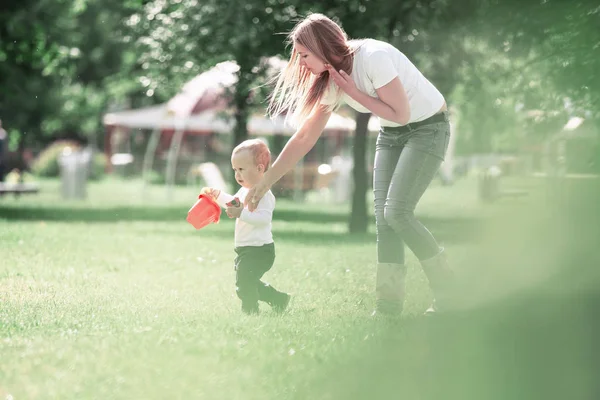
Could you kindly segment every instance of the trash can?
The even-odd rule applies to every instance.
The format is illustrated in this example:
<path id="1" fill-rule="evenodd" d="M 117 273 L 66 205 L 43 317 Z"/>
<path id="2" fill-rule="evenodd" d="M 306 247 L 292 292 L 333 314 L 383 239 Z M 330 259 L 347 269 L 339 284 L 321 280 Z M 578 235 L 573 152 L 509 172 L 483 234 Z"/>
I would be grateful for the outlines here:
<path id="1" fill-rule="evenodd" d="M 480 199 L 485 202 L 492 202 L 496 200 L 500 197 L 500 179 L 502 172 L 499 167 L 494 165 L 485 170 L 482 175 L 480 179 Z"/>
<path id="2" fill-rule="evenodd" d="M 81 150 L 74 150 L 70 147 L 66 147 L 61 154 L 59 158 L 59 165 L 63 198 L 68 199 L 86 199 L 86 184 L 89 173 L 92 156 L 92 151 L 88 148 Z"/>

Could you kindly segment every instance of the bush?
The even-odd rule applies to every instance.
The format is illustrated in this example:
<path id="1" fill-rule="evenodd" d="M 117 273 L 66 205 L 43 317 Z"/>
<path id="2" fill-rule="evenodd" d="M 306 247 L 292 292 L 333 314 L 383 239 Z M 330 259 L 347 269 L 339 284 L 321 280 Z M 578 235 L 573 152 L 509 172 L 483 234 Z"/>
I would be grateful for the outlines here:
<path id="1" fill-rule="evenodd" d="M 64 140 L 60 140 L 53 143 L 42 151 L 33 162 L 31 167 L 32 173 L 40 177 L 55 177 L 59 176 L 59 167 L 58 160 L 60 155 L 65 148 L 69 147 L 74 150 L 80 149 L 80 144 L 74 141 Z"/>
<path id="2" fill-rule="evenodd" d="M 41 177 L 59 177 L 59 165 L 58 161 L 61 154 L 65 148 L 69 147 L 74 151 L 81 150 L 81 145 L 75 141 L 61 140 L 53 143 L 41 152 L 32 164 L 31 169 L 34 175 Z M 98 180 L 104 177 L 107 160 L 105 154 L 99 152 L 95 152 L 92 159 L 90 167 L 89 176 L 89 180 Z"/>
<path id="3" fill-rule="evenodd" d="M 105 174 L 105 168 L 107 164 L 107 159 L 105 154 L 100 152 L 95 152 L 93 156 L 89 176 L 89 180 L 99 180 L 103 178 Z"/>
<path id="4" fill-rule="evenodd" d="M 157 172 L 159 171 L 151 170 L 146 178 L 146 183 L 151 184 L 155 184 L 157 185 L 164 184 L 166 181 L 164 174 Z"/>
<path id="5" fill-rule="evenodd" d="M 9 184 L 27 183 L 34 182 L 33 175 L 27 172 L 26 171 L 22 172 L 15 168 L 8 173 L 5 177 L 4 183 Z"/>

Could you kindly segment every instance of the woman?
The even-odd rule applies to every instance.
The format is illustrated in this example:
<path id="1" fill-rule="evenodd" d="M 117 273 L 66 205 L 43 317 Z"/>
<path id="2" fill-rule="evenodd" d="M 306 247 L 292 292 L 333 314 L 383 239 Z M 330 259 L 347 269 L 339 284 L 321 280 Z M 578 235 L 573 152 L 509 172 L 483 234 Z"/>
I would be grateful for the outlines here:
<path id="1" fill-rule="evenodd" d="M 270 101 L 269 111 L 272 116 L 285 112 L 300 126 L 261 181 L 248 194 L 246 201 L 250 211 L 254 210 L 262 196 L 313 147 L 321 134 L 333 110 L 343 101 L 359 112 L 370 112 L 379 117 L 381 128 L 377 139 L 373 180 L 377 235 L 378 260 L 376 286 L 377 312 L 387 314 L 400 314 L 404 301 L 406 268 L 404 258 L 404 242 L 412 250 L 421 262 L 435 296 L 434 302 L 426 313 L 432 313 L 447 308 L 452 274 L 445 259 L 444 252 L 431 234 L 414 216 L 414 208 L 439 168 L 447 148 L 450 133 L 446 104 L 443 96 L 402 53 L 388 43 L 370 39 L 349 41 L 344 31 L 333 21 L 321 14 L 311 14 L 296 25 L 288 37 L 293 47 L 289 63 L 280 75 Z"/>

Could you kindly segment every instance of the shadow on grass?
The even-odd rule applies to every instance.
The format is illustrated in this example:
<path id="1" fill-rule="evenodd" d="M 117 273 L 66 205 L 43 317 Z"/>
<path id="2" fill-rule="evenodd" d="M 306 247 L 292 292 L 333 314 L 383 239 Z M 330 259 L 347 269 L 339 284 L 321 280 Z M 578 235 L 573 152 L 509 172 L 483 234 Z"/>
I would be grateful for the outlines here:
<path id="1" fill-rule="evenodd" d="M 473 299 L 472 306 L 443 316 L 401 319 L 399 325 L 377 321 L 371 322 L 377 332 L 374 338 L 347 349 L 340 357 L 324 361 L 319 378 L 306 382 L 293 399 L 392 399 L 396 398 L 461 400 L 468 399 L 502 400 L 509 399 L 597 399 L 600 391 L 597 375 L 600 365 L 597 342 L 600 322 L 595 316 L 600 305 L 600 275 L 597 271 L 598 256 L 590 257 L 575 246 L 565 253 L 564 266 L 550 278 L 518 290 L 507 290 L 506 296 L 490 301 L 480 298 Z M 484 273 L 495 276 L 503 275 L 494 267 Z M 477 285 L 481 277 L 471 276 Z M 524 268 L 526 263 L 509 268 Z M 493 279 L 497 284 L 502 285 L 502 279 Z"/>
<path id="2" fill-rule="evenodd" d="M 65 207 L 4 207 L 0 206 L 0 218 L 8 220 L 21 220 L 71 222 L 108 222 L 131 221 L 172 221 L 181 219 L 185 220 L 187 210 L 183 211 L 178 207 L 158 207 L 154 208 L 150 207 L 123 207 L 101 208 L 75 208 L 69 209 Z"/>
<path id="3" fill-rule="evenodd" d="M 179 207 L 124 207 L 102 208 L 78 208 L 68 209 L 64 207 L 0 207 L 0 219 L 31 221 L 46 221 L 102 223 L 128 221 L 150 221 L 161 222 L 180 221 L 184 223 L 188 211 Z M 438 240 L 446 242 L 453 242 L 471 239 L 477 237 L 480 228 L 484 221 L 474 218 L 438 218 L 422 217 L 418 218 L 432 231 Z M 375 234 L 364 234 L 350 235 L 344 232 L 335 235 L 330 232 L 280 230 L 275 232 L 276 236 L 284 240 L 300 240 L 307 243 L 329 245 L 334 240 L 358 242 L 366 240 L 375 240 Z M 326 224 L 336 223 L 345 225 L 348 220 L 347 214 L 334 214 L 322 212 L 290 210 L 277 210 L 274 216 L 276 221 L 317 223 Z M 214 232 L 210 234 L 230 236 L 230 233 Z M 371 218 L 370 224 L 374 224 L 374 218 Z M 221 217 L 226 221 L 224 212 Z"/>
<path id="4" fill-rule="evenodd" d="M 459 400 L 470 399 L 503 400 L 508 399 L 560 399 L 569 398 L 588 399 L 597 398 L 599 386 L 596 382 L 597 361 L 593 351 L 595 339 L 589 332 L 599 325 L 588 315 L 600 304 L 597 298 L 584 303 L 571 297 L 542 296 L 534 290 L 527 297 L 488 306 L 466 313 L 449 315 L 443 318 L 402 320 L 402 327 L 386 326 L 375 338 L 351 349 L 338 359 L 324 362 L 321 378 L 307 382 L 293 399 L 391 399 L 398 398 Z M 563 313 L 564 306 L 574 309 L 572 313 Z"/>
<path id="5" fill-rule="evenodd" d="M 305 229 L 301 230 L 281 229 L 274 229 L 273 235 L 276 242 L 289 242 L 307 244 L 315 246 L 334 246 L 338 244 L 358 243 L 376 243 L 376 234 L 372 232 L 351 234 L 346 232 L 333 232 L 329 231 Z M 427 226 L 432 232 L 440 243 L 461 243 L 473 240 L 477 237 L 477 230 L 473 227 L 477 225 L 458 220 L 432 219 L 428 221 Z M 233 229 L 225 231 L 224 230 L 202 233 L 207 236 L 214 237 L 221 237 L 225 239 L 231 239 L 233 235 Z"/>
<path id="6" fill-rule="evenodd" d="M 181 207 L 140 207 L 136 206 L 128 207 L 92 208 L 80 207 L 69 209 L 65 207 L 3 207 L 0 203 L 0 218 L 8 220 L 34 220 L 76 222 L 106 222 L 129 221 L 170 221 L 185 220 L 188 210 Z M 276 210 L 274 215 L 276 220 L 289 221 L 318 222 L 328 223 L 337 222 L 346 222 L 348 217 L 345 213 L 335 214 L 323 212 L 288 210 Z"/>
<path id="7" fill-rule="evenodd" d="M 295 243 L 300 243 L 304 245 L 319 246 L 331 246 L 347 244 L 376 243 L 376 235 L 373 233 L 350 234 L 345 232 L 335 232 L 315 230 L 300 230 L 296 231 L 287 229 L 285 230 L 273 230 L 273 236 L 276 243 L 282 243 L 286 242 Z M 233 240 L 233 225 L 230 230 L 221 230 L 211 232 L 207 231 L 198 234 L 213 238 L 222 238 L 226 240 Z M 177 232 L 175 234 L 179 235 L 181 233 Z"/>
<path id="8" fill-rule="evenodd" d="M 600 399 L 598 344 L 600 321 L 596 316 L 600 307 L 600 253 L 597 249 L 597 239 L 600 235 L 600 195 L 587 191 L 540 212 L 544 219 L 506 214 L 506 224 L 497 228 L 504 240 L 495 240 L 493 236 L 482 243 L 483 251 L 480 257 L 469 256 L 461 266 L 466 278 L 459 282 L 458 292 L 462 307 L 439 318 L 430 319 L 418 318 L 401 320 L 401 326 L 372 323 L 378 331 L 376 337 L 343 350 L 339 357 L 325 360 L 318 376 L 299 389 L 294 399 L 429 399 L 462 400 L 479 399 L 492 400 L 521 399 L 525 400 Z"/>

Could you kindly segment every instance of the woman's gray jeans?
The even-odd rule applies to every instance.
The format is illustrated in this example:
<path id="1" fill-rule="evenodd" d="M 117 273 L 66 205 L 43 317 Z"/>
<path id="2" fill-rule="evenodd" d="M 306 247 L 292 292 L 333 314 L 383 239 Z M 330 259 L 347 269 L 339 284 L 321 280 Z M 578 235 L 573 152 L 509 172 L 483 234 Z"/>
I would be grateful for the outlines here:
<path id="1" fill-rule="evenodd" d="M 376 143 L 373 181 L 377 236 L 378 263 L 387 263 L 404 264 L 404 243 L 413 251 L 419 260 L 429 259 L 440 252 L 440 248 L 434 237 L 424 225 L 416 219 L 414 213 L 415 207 L 437 172 L 443 160 L 449 143 L 450 131 L 448 115 L 445 111 L 445 121 L 422 125 L 413 129 L 384 127 L 380 130 Z"/>

